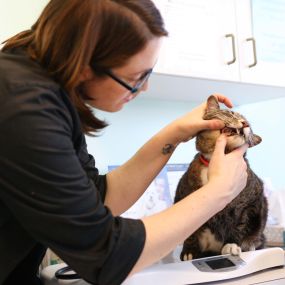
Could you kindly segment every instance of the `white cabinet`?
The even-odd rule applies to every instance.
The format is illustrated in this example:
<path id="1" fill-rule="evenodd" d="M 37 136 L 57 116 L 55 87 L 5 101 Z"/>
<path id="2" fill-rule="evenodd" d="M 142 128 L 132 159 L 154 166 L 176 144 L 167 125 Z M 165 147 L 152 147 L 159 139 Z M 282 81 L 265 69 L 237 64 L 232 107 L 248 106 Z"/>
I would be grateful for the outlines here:
<path id="1" fill-rule="evenodd" d="M 236 0 L 237 28 L 238 42 L 240 57 L 240 80 L 244 82 L 273 85 L 274 86 L 285 86 L 285 6 L 285 0 Z M 254 50 L 253 41 L 246 41 L 249 39 L 254 39 L 256 43 L 255 52 Z M 256 54 L 256 61 L 254 58 L 254 51 Z"/>
<path id="2" fill-rule="evenodd" d="M 154 0 L 161 12 L 165 21 L 166 28 L 169 33 L 169 37 L 165 39 L 157 66 L 155 71 L 163 73 L 196 77 L 231 80 L 238 80 L 239 74 L 239 67 L 236 63 L 235 57 L 237 56 L 235 42 L 236 26 L 234 0 Z"/>
<path id="3" fill-rule="evenodd" d="M 154 0 L 163 15 L 169 35 L 165 40 L 157 66 L 155 71 L 159 73 L 220 80 L 279 86 L 285 86 L 285 7 L 285 0 L 166 0 Z M 277 49 L 280 54 L 275 54 Z"/>

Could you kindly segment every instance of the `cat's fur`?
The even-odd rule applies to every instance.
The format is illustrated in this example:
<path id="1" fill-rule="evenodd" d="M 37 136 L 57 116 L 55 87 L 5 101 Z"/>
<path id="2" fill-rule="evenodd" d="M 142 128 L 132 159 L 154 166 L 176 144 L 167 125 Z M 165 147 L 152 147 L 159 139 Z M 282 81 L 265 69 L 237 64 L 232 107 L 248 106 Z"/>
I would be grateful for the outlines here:
<path id="1" fill-rule="evenodd" d="M 268 208 L 267 201 L 264 195 L 263 187 L 263 183 L 259 177 L 252 171 L 246 158 L 248 177 L 246 186 L 242 192 L 229 204 L 224 209 L 209 220 L 200 228 L 184 241 L 183 248 L 180 256 L 181 260 L 186 260 L 214 255 L 225 254 L 229 253 L 238 255 L 241 251 L 245 251 L 263 248 L 265 243 L 265 238 L 263 232 L 266 223 Z M 226 154 L 227 153 L 247 142 L 251 148 L 261 142 L 261 138 L 253 134 L 248 122 L 243 116 L 236 112 L 231 111 L 227 109 L 221 110 L 215 96 L 209 96 L 207 103 L 207 109 L 203 119 L 219 119 L 223 121 L 226 127 L 221 130 L 209 130 L 200 132 L 197 136 L 196 141 L 196 148 L 199 152 L 190 164 L 188 169 L 181 178 L 178 184 L 174 201 L 175 203 L 202 187 L 207 181 L 207 166 L 201 162 L 200 155 L 203 155 L 204 160 L 210 160 L 215 144 L 217 138 L 223 131 L 227 136 Z"/>

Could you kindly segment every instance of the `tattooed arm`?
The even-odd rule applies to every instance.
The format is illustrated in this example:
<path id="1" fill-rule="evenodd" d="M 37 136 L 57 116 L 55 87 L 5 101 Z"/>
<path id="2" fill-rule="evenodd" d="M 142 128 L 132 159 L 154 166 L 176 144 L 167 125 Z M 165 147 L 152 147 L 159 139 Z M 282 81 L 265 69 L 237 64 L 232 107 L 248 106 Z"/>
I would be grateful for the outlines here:
<path id="1" fill-rule="evenodd" d="M 144 192 L 152 181 L 157 175 L 168 161 L 176 147 L 182 142 L 187 141 L 193 137 L 200 131 L 204 129 L 220 129 L 225 125 L 219 120 L 203 120 L 202 118 L 207 104 L 203 103 L 186 115 L 174 121 L 161 130 L 144 145 L 139 150 L 131 159 L 121 166 L 107 174 L 107 191 L 105 200 L 105 204 L 111 209 L 114 215 L 118 215 L 122 213 L 135 203 Z M 228 107 L 232 106 L 231 102 L 225 97 L 221 95 L 216 95 L 217 99 Z"/>
<path id="2" fill-rule="evenodd" d="M 133 269 L 132 273 L 136 272 L 149 265 L 159 260 L 180 244 L 190 235 L 194 232 L 211 217 L 220 211 L 244 189 L 247 179 L 247 167 L 243 157 L 248 146 L 244 145 L 230 153 L 225 155 L 226 138 L 223 134 L 218 139 L 215 148 L 209 167 L 209 182 L 198 190 L 183 199 L 167 209 L 157 214 L 143 218 L 143 222 L 146 230 L 146 239 L 143 251 L 139 259 Z"/>

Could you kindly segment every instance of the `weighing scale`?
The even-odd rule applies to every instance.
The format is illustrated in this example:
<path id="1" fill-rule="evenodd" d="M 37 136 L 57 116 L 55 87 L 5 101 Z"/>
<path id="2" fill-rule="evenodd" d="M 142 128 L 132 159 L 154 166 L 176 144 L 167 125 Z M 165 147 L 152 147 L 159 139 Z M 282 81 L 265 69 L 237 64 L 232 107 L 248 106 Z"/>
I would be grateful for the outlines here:
<path id="1" fill-rule="evenodd" d="M 220 281 L 232 279 L 248 275 L 271 268 L 284 267 L 284 252 L 281 248 L 275 247 L 277 248 L 271 248 L 247 252 L 242 252 L 240 256 L 223 255 L 180 262 L 164 264 L 156 264 L 145 269 L 140 272 L 135 274 L 130 278 L 121 284 L 124 285 L 177 285 L 200 284 L 210 282 Z M 82 280 L 57 280 L 54 276 L 55 272 L 60 268 L 67 266 L 64 264 L 47 266 L 42 272 L 41 275 L 45 285 L 58 285 L 62 284 L 85 285 L 89 284 Z M 285 269 L 282 278 L 285 277 Z"/>
<path id="2" fill-rule="evenodd" d="M 266 249 L 240 253 L 240 257 L 229 255 L 223 255 L 198 259 L 190 261 L 185 261 L 177 263 L 163 264 L 154 265 L 134 275 L 125 281 L 122 285 L 156 285 L 160 284 L 167 285 L 179 285 L 198 284 L 226 280 L 243 276 L 274 267 L 284 267 L 284 251 L 280 248 L 270 248 Z"/>

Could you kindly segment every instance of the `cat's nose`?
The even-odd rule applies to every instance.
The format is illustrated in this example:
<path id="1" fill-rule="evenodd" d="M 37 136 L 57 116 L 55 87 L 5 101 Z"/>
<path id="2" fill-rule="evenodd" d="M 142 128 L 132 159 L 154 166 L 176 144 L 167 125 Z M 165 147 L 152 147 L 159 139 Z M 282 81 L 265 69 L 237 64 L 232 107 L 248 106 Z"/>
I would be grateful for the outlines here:
<path id="1" fill-rule="evenodd" d="M 250 127 L 249 126 L 249 124 L 248 123 L 243 121 L 242 123 L 243 127 L 244 128 Z"/>

